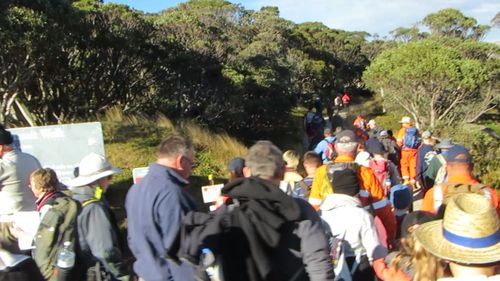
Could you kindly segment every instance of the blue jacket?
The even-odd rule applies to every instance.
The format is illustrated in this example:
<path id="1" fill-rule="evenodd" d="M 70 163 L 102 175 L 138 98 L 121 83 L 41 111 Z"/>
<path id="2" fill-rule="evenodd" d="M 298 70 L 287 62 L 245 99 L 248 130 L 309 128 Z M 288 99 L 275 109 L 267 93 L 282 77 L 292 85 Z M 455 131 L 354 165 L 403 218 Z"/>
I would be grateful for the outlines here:
<path id="1" fill-rule="evenodd" d="M 320 155 L 324 164 L 328 163 L 328 160 L 326 156 L 326 150 L 328 146 L 328 143 L 334 143 L 336 139 L 334 136 L 329 136 L 331 137 L 327 137 L 318 143 L 314 149 L 314 152 Z"/>
<path id="2" fill-rule="evenodd" d="M 191 267 L 185 263 L 178 265 L 164 257 L 171 247 L 180 229 L 182 217 L 189 211 L 195 209 L 195 204 L 192 198 L 182 189 L 188 182 L 171 169 L 153 162 L 149 167 L 149 172 L 140 182 L 132 186 L 127 195 L 125 204 L 128 220 L 128 244 L 136 259 L 134 266 L 134 272 L 147 281 L 180 280 L 193 280 L 194 274 Z"/>

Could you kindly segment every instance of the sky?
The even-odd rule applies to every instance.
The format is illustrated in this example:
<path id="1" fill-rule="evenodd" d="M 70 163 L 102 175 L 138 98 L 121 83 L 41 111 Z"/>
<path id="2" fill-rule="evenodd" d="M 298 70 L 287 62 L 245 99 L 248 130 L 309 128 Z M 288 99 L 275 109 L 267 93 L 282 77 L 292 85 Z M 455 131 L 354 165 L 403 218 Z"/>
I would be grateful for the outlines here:
<path id="1" fill-rule="evenodd" d="M 381 37 L 388 36 L 390 31 L 400 27 L 411 27 L 427 15 L 448 8 L 454 8 L 459 10 L 466 16 L 475 18 L 479 24 L 491 25 L 490 21 L 500 9 L 500 1 L 496 0 L 229 0 L 229 2 L 240 4 L 246 9 L 258 10 L 264 6 L 277 6 L 280 11 L 280 16 L 296 23 L 312 21 L 321 22 L 331 28 L 340 29 L 348 31 L 365 31 L 371 34 L 377 34 Z M 105 0 L 105 4 L 111 2 L 125 4 L 135 9 L 150 13 L 154 13 L 174 6 L 185 1 L 173 0 Z M 500 42 L 500 28 L 496 27 L 490 30 L 484 41 L 493 42 Z"/>

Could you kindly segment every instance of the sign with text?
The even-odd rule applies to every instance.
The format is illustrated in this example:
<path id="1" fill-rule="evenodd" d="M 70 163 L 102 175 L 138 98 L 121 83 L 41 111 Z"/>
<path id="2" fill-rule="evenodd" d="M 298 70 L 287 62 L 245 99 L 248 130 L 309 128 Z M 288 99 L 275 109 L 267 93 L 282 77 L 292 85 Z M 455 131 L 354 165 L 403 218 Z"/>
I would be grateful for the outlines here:
<path id="1" fill-rule="evenodd" d="M 63 125 L 17 128 L 7 129 L 13 134 L 15 145 L 22 151 L 36 157 L 40 162 L 43 167 L 48 167 L 55 170 L 61 182 L 64 182 L 74 177 L 74 168 L 78 166 L 81 159 L 88 154 L 92 152 L 105 155 L 101 122 L 92 122 L 90 123 L 79 123 Z"/>
<path id="2" fill-rule="evenodd" d="M 217 201 L 217 200 L 221 195 L 221 189 L 223 188 L 224 184 L 218 184 L 216 185 L 202 186 L 201 188 L 202 192 L 203 202 L 206 203 L 211 203 Z"/>

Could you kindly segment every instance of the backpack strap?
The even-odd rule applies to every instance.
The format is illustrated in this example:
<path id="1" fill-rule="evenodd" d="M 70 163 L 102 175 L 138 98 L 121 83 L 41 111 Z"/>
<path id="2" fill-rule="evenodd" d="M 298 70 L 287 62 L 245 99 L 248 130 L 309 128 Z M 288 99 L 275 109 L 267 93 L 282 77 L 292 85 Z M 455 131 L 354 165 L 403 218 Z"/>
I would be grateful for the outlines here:
<path id="1" fill-rule="evenodd" d="M 96 198 L 92 198 L 87 200 L 86 200 L 82 202 L 82 207 L 84 207 L 93 203 L 95 203 L 101 200 Z"/>
<path id="2" fill-rule="evenodd" d="M 434 200 L 434 210 L 437 212 L 442 205 L 444 200 L 444 198 L 443 189 L 441 184 L 437 184 L 439 185 L 434 186 L 433 194 Z"/>

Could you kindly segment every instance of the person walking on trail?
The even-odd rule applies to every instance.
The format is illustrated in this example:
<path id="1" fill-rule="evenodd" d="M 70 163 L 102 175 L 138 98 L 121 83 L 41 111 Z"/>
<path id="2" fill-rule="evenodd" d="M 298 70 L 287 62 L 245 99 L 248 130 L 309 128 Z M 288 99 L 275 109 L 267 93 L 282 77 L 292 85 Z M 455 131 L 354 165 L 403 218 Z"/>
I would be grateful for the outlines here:
<path id="1" fill-rule="evenodd" d="M 307 188 L 306 191 L 305 196 L 305 200 L 308 200 L 312 183 L 314 179 L 316 172 L 317 168 L 321 166 L 322 165 L 322 161 L 320 155 L 319 155 L 313 151 L 309 151 L 304 154 L 303 159 L 303 165 L 306 175 L 306 176 L 303 180 Z"/>
<path id="2" fill-rule="evenodd" d="M 402 126 L 398 132 L 397 137 L 397 144 L 402 148 L 401 153 L 400 167 L 403 180 L 407 183 L 409 183 L 415 188 L 416 179 L 416 166 L 417 150 L 420 144 L 420 135 L 417 128 L 413 125 L 410 117 L 403 117 L 400 122 Z"/>
<path id="3" fill-rule="evenodd" d="M 201 261 L 196 271 L 197 280 L 233 280 L 244 281 L 267 280 L 279 281 L 292 280 L 334 281 L 333 265 L 330 258 L 328 241 L 319 216 L 305 200 L 286 195 L 279 187 L 285 172 L 285 164 L 281 150 L 269 141 L 259 141 L 249 149 L 246 159 L 246 168 L 251 176 L 227 183 L 221 191 L 223 196 L 227 196 L 229 200 L 212 214 L 197 212 L 189 212 L 183 221 L 178 250 L 173 253 L 180 259 Z M 211 257 L 206 255 L 199 255 L 202 251 L 211 253 Z M 207 272 L 215 278 L 208 278 Z"/>
<path id="4" fill-rule="evenodd" d="M 380 218 L 387 232 L 388 240 L 389 244 L 393 242 L 396 234 L 396 221 L 389 202 L 385 197 L 383 188 L 370 168 L 364 166 L 360 166 L 355 163 L 355 157 L 359 144 L 354 132 L 350 130 L 345 130 L 337 134 L 336 138 L 335 148 L 337 155 L 333 163 L 321 166 L 316 171 L 316 175 L 313 182 L 309 199 L 309 203 L 318 211 L 327 195 L 335 193 L 335 176 L 340 177 L 351 174 L 357 175 L 351 179 L 356 179 L 356 184 L 360 184 L 360 200 L 364 208 L 374 209 L 374 214 Z"/>
<path id="5" fill-rule="evenodd" d="M 432 160 L 437 154 L 434 150 L 435 140 L 432 136 L 432 133 L 429 131 L 424 131 L 422 134 L 422 144 L 417 150 L 417 170 L 416 181 L 418 186 L 423 188 L 424 194 L 428 188 L 425 183 L 424 175 Z"/>
<path id="6" fill-rule="evenodd" d="M 334 103 L 335 111 L 338 112 L 342 109 L 343 103 L 341 96 L 337 95 L 334 100 Z"/>
<path id="7" fill-rule="evenodd" d="M 442 207 L 451 196 L 460 193 L 476 193 L 481 194 L 490 200 L 492 204 L 500 214 L 499 199 L 495 189 L 480 183 L 472 174 L 473 165 L 472 158 L 467 148 L 460 145 L 454 145 L 449 150 L 446 156 L 446 167 L 447 175 L 446 182 L 441 184 L 437 184 L 426 192 L 422 205 L 422 210 L 434 213 L 440 213 Z"/>
<path id="8" fill-rule="evenodd" d="M 383 130 L 382 128 L 378 127 L 375 120 L 373 119 L 372 119 L 368 121 L 367 126 L 368 134 L 370 138 L 378 138 L 380 134 Z"/>
<path id="9" fill-rule="evenodd" d="M 343 106 L 345 110 L 348 110 L 349 104 L 350 106 L 351 98 L 349 93 L 346 89 L 343 94 L 341 99 L 342 99 Z"/>
<path id="10" fill-rule="evenodd" d="M 438 281 L 451 280 L 500 280 L 498 272 L 498 265 L 500 261 L 500 220 L 489 200 L 479 195 L 466 193 L 457 195 L 450 199 L 442 220 L 425 223 L 415 230 L 415 236 L 420 245 L 433 255 L 445 261 L 448 266 L 453 278 L 438 279 Z"/>
<path id="11" fill-rule="evenodd" d="M 127 195 L 125 203 L 128 221 L 128 236 L 129 246 L 136 260 L 134 264 L 134 270 L 141 280 L 149 281 L 172 280 L 194 280 L 193 268 L 187 263 L 178 264 L 171 260 L 166 258 L 166 254 L 173 245 L 181 225 L 183 216 L 188 212 L 196 209 L 195 201 L 191 197 L 184 189 L 188 183 L 188 178 L 195 166 L 195 153 L 191 142 L 183 136 L 177 135 L 170 135 L 160 143 L 156 156 L 156 162 L 150 164 L 148 174 L 138 183 L 132 186 Z"/>
<path id="12" fill-rule="evenodd" d="M 324 131 L 324 139 L 318 143 L 314 149 L 314 152 L 321 156 L 322 162 L 325 164 L 329 162 L 329 161 L 333 159 L 335 153 L 334 148 L 335 137 L 333 134 L 332 130 L 329 128 L 325 128 Z"/>
<path id="13" fill-rule="evenodd" d="M 90 153 L 81 160 L 78 167 L 77 177 L 66 182 L 73 194 L 73 198 L 81 203 L 82 209 L 77 219 L 79 243 L 81 255 L 81 265 L 86 273 L 86 280 L 98 280 L 103 276 L 110 276 L 111 280 L 128 280 L 128 273 L 123 263 L 122 250 L 123 245 L 119 235 L 119 230 L 113 213 L 108 203 L 103 196 L 110 184 L 111 178 L 114 174 L 121 173 L 121 169 L 114 167 L 101 155 L 94 153 Z"/>
<path id="14" fill-rule="evenodd" d="M 387 153 L 387 159 L 393 162 L 398 168 L 399 170 L 400 160 L 400 147 L 397 145 L 396 140 L 392 139 L 389 135 L 387 130 L 382 130 L 384 131 L 381 131 L 378 137 L 379 141 L 381 142 L 384 147 L 384 149 Z"/>
<path id="15" fill-rule="evenodd" d="M 0 216 L 9 216 L 19 211 L 34 211 L 36 206 L 35 203 L 36 199 L 29 187 L 29 177 L 32 172 L 41 167 L 39 161 L 33 156 L 16 149 L 14 145 L 14 139 L 10 132 L 0 125 Z M 10 223 L 4 222 L 0 222 L 0 231 L 4 236 L 0 243 L 0 247 L 14 254 L 20 253 L 19 247 L 16 238 L 10 234 Z"/>
<path id="16" fill-rule="evenodd" d="M 433 147 L 437 154 L 431 160 L 428 166 L 423 175 L 424 179 L 424 185 L 426 191 L 433 186 L 445 182 L 446 178 L 446 156 L 450 148 L 455 145 L 451 139 L 444 139 Z"/>
<path id="17" fill-rule="evenodd" d="M 383 260 L 387 253 L 387 249 L 382 244 L 377 233 L 374 220 L 371 214 L 363 208 L 359 199 L 360 186 L 351 184 L 348 178 L 342 178 L 337 183 L 335 193 L 327 196 L 324 202 L 321 206 L 321 217 L 327 223 L 330 228 L 332 236 L 343 241 L 343 254 L 348 266 L 352 280 L 374 280 L 375 276 L 374 270 L 372 266 L 374 260 L 381 259 Z M 338 269 L 336 273 L 342 274 Z"/>

